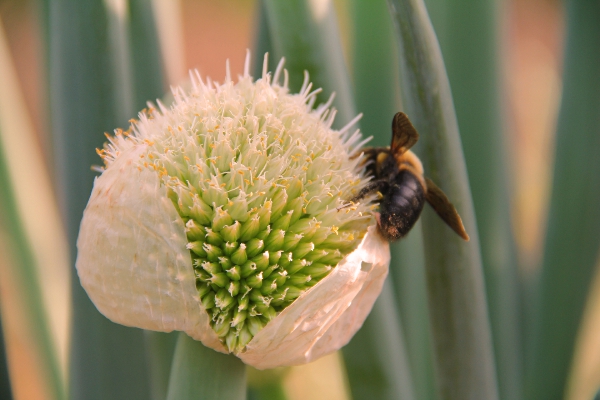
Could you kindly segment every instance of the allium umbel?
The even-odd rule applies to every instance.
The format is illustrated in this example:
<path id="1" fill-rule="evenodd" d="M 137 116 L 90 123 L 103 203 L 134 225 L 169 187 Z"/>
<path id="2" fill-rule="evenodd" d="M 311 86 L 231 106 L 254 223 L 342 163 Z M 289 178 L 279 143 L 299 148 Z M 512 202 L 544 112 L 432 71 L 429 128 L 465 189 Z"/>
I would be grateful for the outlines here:
<path id="1" fill-rule="evenodd" d="M 361 170 L 360 132 L 330 129 L 335 114 L 325 105 L 312 109 L 317 94 L 306 80 L 299 94 L 289 94 L 286 71 L 279 66 L 272 80 L 264 67 L 262 78 L 254 82 L 249 75 L 248 58 L 244 73 L 235 84 L 227 74 L 225 83 L 203 82 L 198 74 L 193 75 L 191 91 L 175 88 L 173 105 L 146 109 L 126 132 L 118 130 L 101 152 L 106 168 L 97 180 L 83 217 L 78 242 L 77 268 L 81 283 L 98 309 L 111 320 L 124 325 L 165 332 L 180 330 L 218 351 L 234 353 L 246 363 L 261 369 L 305 363 L 331 352 L 346 344 L 361 326 L 380 291 L 389 266 L 389 245 L 376 234 L 372 203 L 346 204 L 367 182 Z M 283 71 L 283 84 L 278 83 Z"/>

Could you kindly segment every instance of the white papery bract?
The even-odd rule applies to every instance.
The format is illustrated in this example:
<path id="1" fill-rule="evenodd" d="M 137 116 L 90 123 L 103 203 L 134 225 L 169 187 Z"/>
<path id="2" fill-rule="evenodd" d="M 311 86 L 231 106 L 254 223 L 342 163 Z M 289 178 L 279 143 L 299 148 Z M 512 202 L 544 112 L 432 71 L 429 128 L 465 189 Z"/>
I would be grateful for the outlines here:
<path id="1" fill-rule="evenodd" d="M 197 73 L 192 76 L 192 90 L 173 89 L 174 103 L 167 108 L 160 103 L 144 111 L 127 132 L 118 131 L 101 153 L 107 166 L 96 182 L 82 221 L 78 244 L 77 270 L 82 284 L 98 309 L 111 320 L 125 325 L 160 331 L 181 330 L 215 350 L 234 353 L 248 364 L 261 368 L 304 363 L 342 347 L 362 324 L 381 288 L 389 263 L 389 248 L 376 232 L 370 201 L 353 204 L 347 202 L 367 183 L 362 174 L 359 131 L 331 130 L 334 114 L 327 105 L 313 109 L 316 93 L 307 80 L 299 94 L 290 94 L 281 63 L 272 81 L 265 67 L 262 78 L 255 82 L 248 74 L 248 59 L 244 75 L 235 83 L 228 76 L 223 84 L 202 81 Z M 285 83 L 278 83 L 282 71 Z"/>

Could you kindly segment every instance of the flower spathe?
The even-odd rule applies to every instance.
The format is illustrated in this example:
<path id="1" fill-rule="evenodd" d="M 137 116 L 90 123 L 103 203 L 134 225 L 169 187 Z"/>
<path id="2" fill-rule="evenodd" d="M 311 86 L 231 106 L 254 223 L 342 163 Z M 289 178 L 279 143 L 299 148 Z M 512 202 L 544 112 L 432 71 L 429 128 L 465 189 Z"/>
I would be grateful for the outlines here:
<path id="1" fill-rule="evenodd" d="M 345 204 L 366 182 L 360 169 L 359 133 L 330 129 L 334 114 L 324 106 L 312 109 L 316 94 L 307 81 L 299 94 L 289 94 L 286 81 L 280 85 L 281 63 L 272 82 L 265 66 L 262 78 L 254 82 L 248 74 L 248 59 L 245 72 L 235 83 L 228 76 L 224 84 L 205 83 L 195 75 L 190 92 L 175 88 L 173 105 L 143 112 L 128 132 L 118 131 L 101 153 L 107 167 L 96 181 L 81 224 L 76 265 L 82 285 L 98 309 L 108 318 L 120 324 L 164 332 L 180 330 L 215 350 L 233 353 L 247 363 L 261 369 L 307 362 L 343 347 L 362 324 L 380 291 L 389 265 L 389 246 L 375 231 L 371 202 Z"/>

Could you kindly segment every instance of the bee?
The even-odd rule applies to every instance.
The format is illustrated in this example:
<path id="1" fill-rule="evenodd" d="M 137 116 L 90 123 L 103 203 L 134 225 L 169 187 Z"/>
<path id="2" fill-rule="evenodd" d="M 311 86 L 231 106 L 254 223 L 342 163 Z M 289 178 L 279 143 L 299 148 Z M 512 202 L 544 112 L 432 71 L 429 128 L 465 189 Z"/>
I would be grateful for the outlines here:
<path id="1" fill-rule="evenodd" d="M 466 232 L 460 216 L 455 208 L 441 189 L 428 178 L 424 176 L 423 166 L 419 159 L 410 149 L 418 140 L 418 133 L 406 115 L 399 111 L 394 117 L 392 123 L 392 138 L 390 147 L 371 147 L 364 149 L 366 173 L 374 179 L 358 193 L 354 198 L 350 199 L 351 204 L 358 202 L 370 194 L 376 192 L 380 192 L 379 212 L 375 214 L 381 236 L 390 241 L 395 241 L 405 236 L 415 224 L 424 208 L 425 202 L 429 203 L 443 221 L 463 239 L 468 241 L 469 237 Z"/>

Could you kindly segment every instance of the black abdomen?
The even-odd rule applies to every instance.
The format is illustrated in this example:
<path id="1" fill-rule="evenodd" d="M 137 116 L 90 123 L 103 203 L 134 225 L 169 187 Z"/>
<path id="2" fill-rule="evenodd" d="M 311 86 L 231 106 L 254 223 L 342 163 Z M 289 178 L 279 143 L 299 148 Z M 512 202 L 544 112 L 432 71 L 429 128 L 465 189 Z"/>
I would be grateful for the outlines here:
<path id="1" fill-rule="evenodd" d="M 383 198 L 380 203 L 380 231 L 385 238 L 391 241 L 398 240 L 407 234 L 416 222 L 420 215 L 425 203 L 425 196 L 424 189 L 419 180 L 409 171 L 402 169 L 390 183 L 388 190 L 383 194 Z"/>

